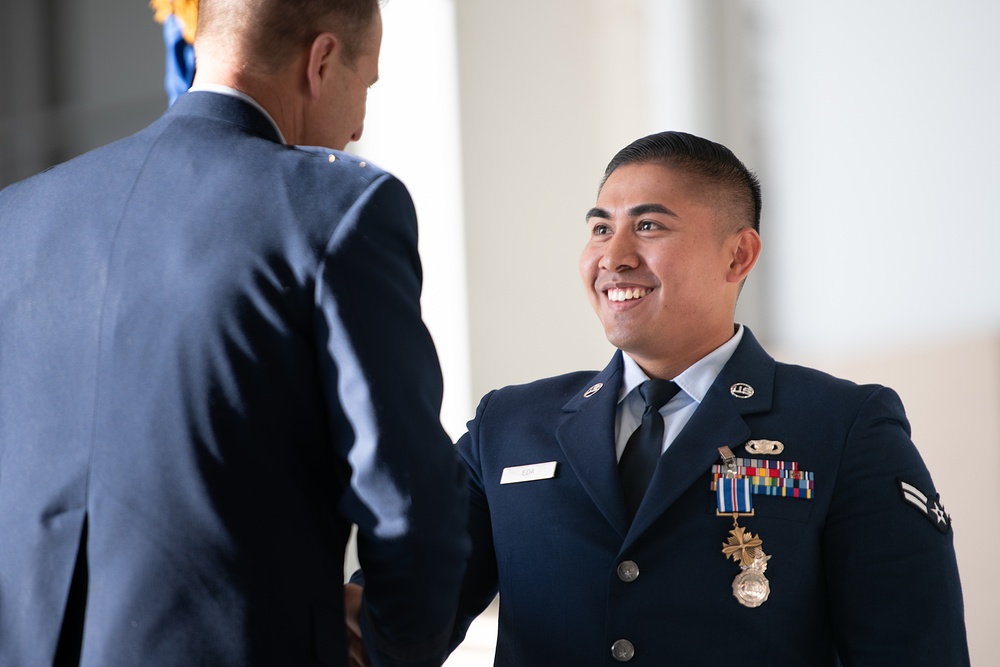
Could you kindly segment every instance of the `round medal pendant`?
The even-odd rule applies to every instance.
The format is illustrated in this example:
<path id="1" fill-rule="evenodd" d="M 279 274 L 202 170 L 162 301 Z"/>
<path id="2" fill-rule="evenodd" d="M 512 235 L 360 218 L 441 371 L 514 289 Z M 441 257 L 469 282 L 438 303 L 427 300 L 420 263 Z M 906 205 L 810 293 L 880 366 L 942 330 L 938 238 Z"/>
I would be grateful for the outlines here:
<path id="1" fill-rule="evenodd" d="M 734 580 L 732 586 L 733 594 L 742 605 L 751 608 L 756 608 L 767 600 L 770 592 L 769 581 L 759 569 L 749 567 L 744 569 Z"/>

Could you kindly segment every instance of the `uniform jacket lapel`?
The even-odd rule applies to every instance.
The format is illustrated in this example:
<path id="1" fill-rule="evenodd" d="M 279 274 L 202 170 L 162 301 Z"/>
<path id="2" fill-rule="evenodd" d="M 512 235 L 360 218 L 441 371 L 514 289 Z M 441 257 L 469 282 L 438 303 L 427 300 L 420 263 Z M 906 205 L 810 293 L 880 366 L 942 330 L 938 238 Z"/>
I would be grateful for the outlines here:
<path id="1" fill-rule="evenodd" d="M 751 431 L 744 419 L 746 415 L 770 410 L 775 369 L 775 362 L 763 349 L 749 330 L 745 328 L 742 341 L 685 427 L 660 459 L 643 502 L 640 506 L 629 532 L 629 542 L 641 534 L 689 488 L 701 479 L 706 479 L 711 466 L 719 461 L 718 447 L 727 446 L 734 450 L 751 437 Z M 753 395 L 748 398 L 737 398 L 729 391 L 735 383 L 744 383 L 753 388 Z M 706 481 L 705 494 L 711 494 Z"/>
<path id="2" fill-rule="evenodd" d="M 628 518 L 618 479 L 615 449 L 615 418 L 623 371 L 621 351 L 618 351 L 609 365 L 576 393 L 563 407 L 564 418 L 556 430 L 556 438 L 575 474 L 586 491 L 611 525 L 624 537 L 628 528 Z M 590 396 L 584 395 L 599 382 L 602 387 Z"/>

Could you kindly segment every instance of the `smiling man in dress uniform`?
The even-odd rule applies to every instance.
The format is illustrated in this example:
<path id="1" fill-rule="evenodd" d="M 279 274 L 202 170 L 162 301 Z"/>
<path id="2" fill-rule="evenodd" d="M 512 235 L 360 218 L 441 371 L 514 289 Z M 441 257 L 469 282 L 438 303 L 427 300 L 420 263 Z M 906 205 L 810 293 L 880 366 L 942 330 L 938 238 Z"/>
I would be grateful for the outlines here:
<path id="1" fill-rule="evenodd" d="M 473 551 L 462 595 L 456 641 L 499 591 L 500 611 L 496 664 L 506 667 L 716 665 L 968 665 L 962 598 L 949 518 L 910 436 L 903 408 L 894 391 L 877 385 L 859 386 L 814 370 L 777 363 L 733 316 L 738 295 L 760 254 L 760 190 L 756 179 L 726 147 L 688 134 L 668 132 L 639 139 L 616 155 L 607 168 L 595 207 L 586 216 L 590 234 L 579 263 L 585 289 L 610 341 L 619 349 L 604 371 L 572 373 L 486 394 L 458 447 L 471 473 Z"/>

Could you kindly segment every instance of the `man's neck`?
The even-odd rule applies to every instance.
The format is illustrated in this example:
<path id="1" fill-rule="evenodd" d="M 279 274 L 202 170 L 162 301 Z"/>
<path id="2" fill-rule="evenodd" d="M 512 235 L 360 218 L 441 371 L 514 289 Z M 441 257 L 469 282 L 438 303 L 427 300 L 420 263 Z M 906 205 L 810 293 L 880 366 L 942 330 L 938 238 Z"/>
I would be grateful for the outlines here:
<path id="1" fill-rule="evenodd" d="M 219 84 L 199 82 L 201 83 L 194 83 L 190 89 L 191 93 L 201 91 L 210 92 L 237 97 L 254 107 L 269 121 L 276 133 L 281 143 L 288 144 L 280 128 L 265 108 L 258 103 L 253 97 L 244 92 L 237 89 Z"/>
<path id="2" fill-rule="evenodd" d="M 253 75 L 245 70 L 224 63 L 219 65 L 208 64 L 203 68 L 200 60 L 192 88 L 215 85 L 233 89 L 249 97 L 260 107 L 276 126 L 285 143 L 292 145 L 300 143 L 301 114 L 296 112 L 298 98 L 296 91 L 288 90 L 288 78 L 280 75 L 270 76 Z"/>
<path id="3" fill-rule="evenodd" d="M 717 336 L 706 336 L 695 341 L 681 342 L 676 347 L 676 353 L 660 354 L 656 356 L 642 354 L 634 351 L 624 350 L 639 366 L 649 378 L 671 380 L 730 340 L 738 329 L 738 325 L 732 323 Z"/>

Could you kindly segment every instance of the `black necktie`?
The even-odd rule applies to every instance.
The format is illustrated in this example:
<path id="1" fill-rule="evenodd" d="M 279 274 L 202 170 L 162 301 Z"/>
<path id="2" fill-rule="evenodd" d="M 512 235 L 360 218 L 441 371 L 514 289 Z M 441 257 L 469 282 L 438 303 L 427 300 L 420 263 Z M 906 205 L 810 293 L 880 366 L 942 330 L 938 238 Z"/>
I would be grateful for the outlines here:
<path id="1" fill-rule="evenodd" d="M 629 438 L 619 463 L 619 474 L 630 516 L 634 517 L 648 486 L 661 453 L 664 431 L 664 421 L 658 410 L 680 390 L 674 382 L 663 380 L 649 380 L 640 385 L 638 390 L 645 402 L 645 406 L 640 425 Z"/>

